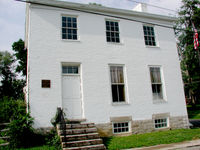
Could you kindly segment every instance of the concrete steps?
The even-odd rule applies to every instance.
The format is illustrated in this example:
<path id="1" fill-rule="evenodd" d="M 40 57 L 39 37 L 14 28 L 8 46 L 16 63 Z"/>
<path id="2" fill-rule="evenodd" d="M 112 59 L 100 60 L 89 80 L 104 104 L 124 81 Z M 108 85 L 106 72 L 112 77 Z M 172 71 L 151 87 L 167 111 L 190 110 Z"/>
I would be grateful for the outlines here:
<path id="1" fill-rule="evenodd" d="M 104 145 L 102 140 L 97 132 L 97 129 L 94 123 L 71 123 L 73 124 L 68 124 L 64 125 L 64 127 L 60 125 L 57 126 L 57 130 L 61 140 L 63 150 L 104 150 L 106 149 Z"/>
<path id="2" fill-rule="evenodd" d="M 0 145 L 0 150 L 1 148 L 1 147 L 9 145 L 9 140 L 10 138 L 7 134 L 8 130 L 9 131 L 8 127 L 9 123 L 0 123 L 0 140 L 3 140 L 5 142 L 1 144 Z"/>

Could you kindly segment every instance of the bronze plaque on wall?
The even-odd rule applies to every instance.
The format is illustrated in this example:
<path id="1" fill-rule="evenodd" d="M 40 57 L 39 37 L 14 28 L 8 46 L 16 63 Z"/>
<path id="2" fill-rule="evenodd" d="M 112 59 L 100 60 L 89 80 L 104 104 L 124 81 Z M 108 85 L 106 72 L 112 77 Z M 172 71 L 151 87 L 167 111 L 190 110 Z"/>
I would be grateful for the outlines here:
<path id="1" fill-rule="evenodd" d="M 42 88 L 50 88 L 50 80 L 42 80 Z"/>

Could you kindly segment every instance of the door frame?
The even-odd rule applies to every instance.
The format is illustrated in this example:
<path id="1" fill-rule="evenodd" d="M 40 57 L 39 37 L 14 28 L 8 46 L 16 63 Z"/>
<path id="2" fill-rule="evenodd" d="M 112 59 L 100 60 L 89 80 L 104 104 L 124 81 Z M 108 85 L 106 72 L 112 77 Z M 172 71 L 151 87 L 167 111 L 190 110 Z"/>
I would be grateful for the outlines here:
<path id="1" fill-rule="evenodd" d="M 80 91 L 81 107 L 81 118 L 79 119 L 83 119 L 85 118 L 84 109 L 83 95 L 83 91 L 82 76 L 82 64 L 79 62 L 62 62 L 61 65 L 61 106 L 62 110 L 64 108 L 63 99 L 63 95 L 62 90 L 63 86 L 62 79 L 63 81 L 63 76 L 79 76 L 80 78 Z M 78 66 L 78 74 L 67 74 L 63 73 L 63 66 Z"/>

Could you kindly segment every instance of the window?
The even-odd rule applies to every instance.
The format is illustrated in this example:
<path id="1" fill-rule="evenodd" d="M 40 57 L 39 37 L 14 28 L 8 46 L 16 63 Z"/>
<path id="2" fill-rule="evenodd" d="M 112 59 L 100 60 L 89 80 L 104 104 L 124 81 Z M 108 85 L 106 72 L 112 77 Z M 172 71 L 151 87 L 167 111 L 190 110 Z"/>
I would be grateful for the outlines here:
<path id="1" fill-rule="evenodd" d="M 64 39 L 77 40 L 77 18 L 73 17 L 70 17 L 62 16 L 62 39 Z"/>
<path id="2" fill-rule="evenodd" d="M 161 119 L 155 119 L 154 121 L 155 127 L 156 129 L 160 128 L 164 128 L 168 127 L 167 118 L 163 118 Z"/>
<path id="3" fill-rule="evenodd" d="M 62 73 L 65 74 L 79 74 L 79 67 L 77 66 L 62 66 Z"/>
<path id="4" fill-rule="evenodd" d="M 113 133 L 118 133 L 129 132 L 129 122 L 124 122 L 120 123 L 113 123 Z"/>
<path id="5" fill-rule="evenodd" d="M 114 21 L 106 21 L 106 34 L 107 42 L 109 42 L 120 43 L 119 32 L 119 27 L 118 22 Z"/>
<path id="6" fill-rule="evenodd" d="M 152 26 L 143 26 L 144 35 L 145 45 L 152 46 L 156 46 L 155 36 L 154 29 Z"/>
<path id="7" fill-rule="evenodd" d="M 160 67 L 150 67 L 150 71 L 151 83 L 152 87 L 153 99 L 155 100 L 159 99 L 163 99 L 162 84 L 160 71 Z"/>
<path id="8" fill-rule="evenodd" d="M 124 102 L 125 100 L 125 88 L 124 79 L 123 70 L 123 66 L 110 66 L 111 83 L 112 93 L 113 102 Z"/>

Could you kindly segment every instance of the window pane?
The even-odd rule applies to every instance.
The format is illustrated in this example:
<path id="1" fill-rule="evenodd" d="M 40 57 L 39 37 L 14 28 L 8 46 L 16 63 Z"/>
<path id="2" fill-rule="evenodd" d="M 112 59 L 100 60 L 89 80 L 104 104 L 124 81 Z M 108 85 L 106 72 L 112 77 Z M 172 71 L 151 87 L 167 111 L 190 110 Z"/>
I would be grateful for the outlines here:
<path id="1" fill-rule="evenodd" d="M 117 67 L 117 71 L 118 83 L 124 83 L 123 71 L 123 67 Z"/>
<path id="2" fill-rule="evenodd" d="M 62 17 L 62 21 L 66 21 L 66 17 Z"/>
<path id="3" fill-rule="evenodd" d="M 154 83 L 161 83 L 160 70 L 160 68 L 156 67 L 152 67 L 150 68 L 151 78 L 151 82 Z"/>
<path id="4" fill-rule="evenodd" d="M 73 39 L 77 39 L 77 35 L 74 34 L 73 37 Z"/>
<path id="5" fill-rule="evenodd" d="M 116 71 L 116 67 L 112 66 L 110 68 L 111 79 L 111 83 L 118 83 L 117 75 Z"/>
<path id="6" fill-rule="evenodd" d="M 66 39 L 66 34 L 62 34 L 62 39 Z"/>
<path id="7" fill-rule="evenodd" d="M 72 18 L 71 17 L 67 17 L 67 22 L 70 23 L 71 23 Z"/>
<path id="8" fill-rule="evenodd" d="M 76 23 L 76 18 L 72 18 L 73 23 Z"/>
<path id="9" fill-rule="evenodd" d="M 163 98 L 162 91 L 162 85 L 160 84 L 152 84 L 152 90 L 154 99 L 162 99 Z"/>
<path id="10" fill-rule="evenodd" d="M 66 28 L 62 28 L 62 33 L 66 33 Z"/>
<path id="11" fill-rule="evenodd" d="M 117 85 L 112 85 L 112 94 L 113 102 L 118 102 L 118 89 Z"/>
<path id="12" fill-rule="evenodd" d="M 119 99 L 120 103 L 121 102 L 125 101 L 125 94 L 124 85 L 118 85 Z"/>
<path id="13" fill-rule="evenodd" d="M 66 27 L 66 22 L 62 22 L 62 27 Z"/>
<path id="14" fill-rule="evenodd" d="M 119 38 L 116 38 L 116 42 L 119 43 L 120 42 Z"/>

